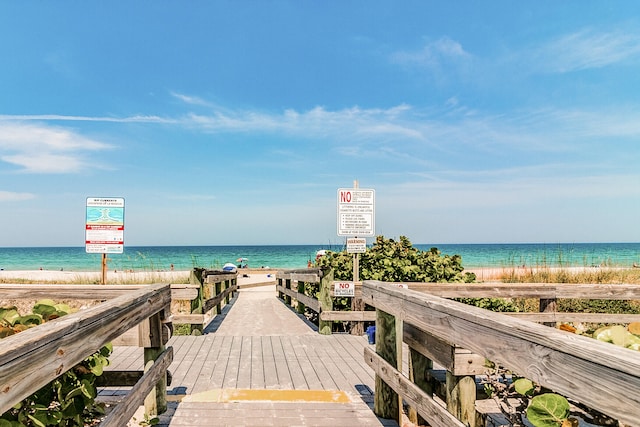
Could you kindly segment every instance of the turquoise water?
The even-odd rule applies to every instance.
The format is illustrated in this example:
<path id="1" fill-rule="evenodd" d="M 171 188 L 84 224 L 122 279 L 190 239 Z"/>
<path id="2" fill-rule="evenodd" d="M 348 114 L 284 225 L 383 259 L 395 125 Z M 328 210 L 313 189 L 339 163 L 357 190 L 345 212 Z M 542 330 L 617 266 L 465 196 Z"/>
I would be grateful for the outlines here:
<path id="1" fill-rule="evenodd" d="M 317 250 L 324 249 L 339 251 L 343 247 L 328 247 L 324 245 L 279 245 L 275 246 L 159 246 L 125 247 L 124 254 L 109 254 L 108 266 L 110 270 L 160 271 L 169 269 L 172 263 L 176 270 L 188 270 L 194 267 L 219 268 L 226 262 L 235 262 L 239 258 L 247 258 L 249 267 L 255 268 L 266 267 L 287 269 L 306 267 L 308 259 L 314 259 Z M 590 266 L 601 265 L 631 267 L 634 263 L 640 264 L 640 243 L 575 243 L 571 244 L 415 244 L 418 249 L 425 250 L 436 247 L 448 255 L 461 254 L 464 268 L 483 267 L 544 266 Z M 7 270 L 36 270 L 40 268 L 47 270 L 99 271 L 101 267 L 101 254 L 87 254 L 84 247 L 45 247 L 41 248 L 0 248 L 0 268 Z"/>

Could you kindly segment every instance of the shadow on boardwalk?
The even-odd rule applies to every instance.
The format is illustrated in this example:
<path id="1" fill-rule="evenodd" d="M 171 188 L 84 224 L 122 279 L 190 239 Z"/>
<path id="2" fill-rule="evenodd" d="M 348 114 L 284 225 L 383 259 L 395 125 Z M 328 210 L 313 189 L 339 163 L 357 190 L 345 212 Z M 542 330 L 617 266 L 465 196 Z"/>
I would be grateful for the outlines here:
<path id="1" fill-rule="evenodd" d="M 174 347 L 174 360 L 170 368 L 173 378 L 169 391 L 169 410 L 159 417 L 160 426 L 276 426 L 397 426 L 394 421 L 378 419 L 372 412 L 374 383 L 374 372 L 364 363 L 363 350 L 368 344 L 365 337 L 340 334 L 326 336 L 318 334 L 316 327 L 277 299 L 274 285 L 242 290 L 205 329 L 203 336 L 173 336 L 168 344 Z M 111 369 L 134 369 L 126 360 L 131 358 L 118 348 L 115 352 Z"/>

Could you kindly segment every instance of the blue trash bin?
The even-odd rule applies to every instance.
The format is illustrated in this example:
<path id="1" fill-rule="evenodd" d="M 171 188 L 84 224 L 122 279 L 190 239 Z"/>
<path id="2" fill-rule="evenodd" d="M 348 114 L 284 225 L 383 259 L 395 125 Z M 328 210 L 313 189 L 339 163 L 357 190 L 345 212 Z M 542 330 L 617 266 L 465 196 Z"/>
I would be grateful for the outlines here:
<path id="1" fill-rule="evenodd" d="M 368 340 L 369 344 L 375 344 L 375 333 L 376 327 L 374 326 L 370 326 L 366 328 L 366 333 L 368 336 Z"/>

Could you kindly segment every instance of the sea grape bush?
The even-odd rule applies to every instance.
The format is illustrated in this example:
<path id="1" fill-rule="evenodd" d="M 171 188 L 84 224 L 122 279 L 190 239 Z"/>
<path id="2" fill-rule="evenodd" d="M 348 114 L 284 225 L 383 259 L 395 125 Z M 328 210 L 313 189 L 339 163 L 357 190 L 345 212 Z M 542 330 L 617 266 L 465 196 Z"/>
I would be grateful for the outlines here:
<path id="1" fill-rule="evenodd" d="M 110 343 L 98 351 L 0 416 L 0 427 L 44 427 L 51 426 L 74 427 L 97 425 L 100 416 L 104 414 L 104 408 L 95 401 L 97 394 L 95 383 L 96 377 L 102 375 L 104 367 L 108 366 L 112 347 Z M 20 315 L 16 307 L 0 307 L 0 338 L 4 338 L 65 315 L 72 310 L 65 304 L 57 304 L 51 300 L 40 300 L 34 306 L 31 314 Z"/>
<path id="2" fill-rule="evenodd" d="M 382 236 L 377 236 L 374 244 L 360 256 L 360 280 L 376 280 L 392 282 L 456 282 L 469 283 L 475 281 L 476 277 L 473 273 L 463 272 L 462 260 L 459 255 L 444 255 L 436 248 L 432 248 L 428 251 L 423 251 L 415 248 L 407 237 L 401 235 L 399 241 L 387 239 Z M 328 251 L 326 255 L 316 261 L 316 265 L 320 267 L 329 267 L 333 269 L 335 280 L 353 280 L 353 256 L 345 251 L 337 252 Z"/>

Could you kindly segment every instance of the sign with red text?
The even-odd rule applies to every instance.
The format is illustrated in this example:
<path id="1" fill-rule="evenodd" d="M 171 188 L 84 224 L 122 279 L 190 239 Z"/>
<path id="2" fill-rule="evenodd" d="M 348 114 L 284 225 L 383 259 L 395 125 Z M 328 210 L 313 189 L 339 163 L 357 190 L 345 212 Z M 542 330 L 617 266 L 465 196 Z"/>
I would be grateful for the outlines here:
<path id="1" fill-rule="evenodd" d="M 347 253 L 366 253 L 366 238 L 347 238 L 346 243 Z"/>
<path id="2" fill-rule="evenodd" d="M 123 253 L 124 247 L 124 198 L 108 198 L 88 197 L 86 204 L 86 216 L 85 235 L 86 253 Z"/>
<path id="3" fill-rule="evenodd" d="M 337 211 L 338 215 L 337 222 L 337 234 L 340 236 L 375 236 L 375 191 L 371 189 L 350 188 L 352 189 L 340 188 L 337 193 L 338 198 L 337 203 Z"/>
<path id="4" fill-rule="evenodd" d="M 344 282 L 336 281 L 333 282 L 334 286 L 334 297 L 355 297 L 355 282 Z"/>

